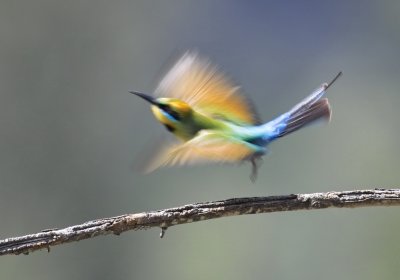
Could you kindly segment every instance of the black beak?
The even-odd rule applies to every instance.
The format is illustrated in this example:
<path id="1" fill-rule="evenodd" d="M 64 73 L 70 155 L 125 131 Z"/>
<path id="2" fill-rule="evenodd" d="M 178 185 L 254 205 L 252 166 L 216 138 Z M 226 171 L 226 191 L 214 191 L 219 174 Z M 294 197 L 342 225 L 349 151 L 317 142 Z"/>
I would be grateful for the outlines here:
<path id="1" fill-rule="evenodd" d="M 143 93 L 133 91 L 129 91 L 129 92 L 138 96 L 142 98 L 152 104 L 158 106 L 158 104 L 156 100 L 151 96 Z"/>

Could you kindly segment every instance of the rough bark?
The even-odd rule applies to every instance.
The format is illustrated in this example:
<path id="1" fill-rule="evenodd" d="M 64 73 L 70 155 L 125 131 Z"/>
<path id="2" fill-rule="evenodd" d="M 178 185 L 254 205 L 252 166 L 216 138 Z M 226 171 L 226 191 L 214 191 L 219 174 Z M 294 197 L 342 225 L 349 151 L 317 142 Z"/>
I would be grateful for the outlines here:
<path id="1" fill-rule="evenodd" d="M 212 202 L 190 204 L 179 207 L 141 213 L 129 214 L 108 218 L 99 219 L 61 229 L 52 229 L 44 230 L 38 233 L 17 237 L 8 238 L 0 241 L 0 255 L 15 254 L 25 254 L 42 249 L 50 251 L 49 247 L 90 238 L 101 235 L 113 234 L 117 235 L 128 230 L 138 230 L 156 227 L 161 228 L 160 237 L 163 237 L 166 229 L 172 226 L 223 217 L 284 211 L 311 210 L 329 208 L 348 208 L 382 206 L 400 206 L 400 189 L 374 189 L 372 190 L 355 190 L 351 191 L 285 195 L 279 196 L 236 198 Z"/>

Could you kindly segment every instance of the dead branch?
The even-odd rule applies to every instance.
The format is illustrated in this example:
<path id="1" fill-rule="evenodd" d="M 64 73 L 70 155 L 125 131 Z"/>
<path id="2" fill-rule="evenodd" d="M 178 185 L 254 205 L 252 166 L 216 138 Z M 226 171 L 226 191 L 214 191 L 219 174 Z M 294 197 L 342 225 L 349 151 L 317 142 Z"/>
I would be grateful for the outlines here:
<path id="1" fill-rule="evenodd" d="M 179 207 L 141 213 L 129 214 L 108 218 L 99 219 L 61 229 L 44 230 L 38 233 L 17 237 L 8 238 L 0 241 L 0 255 L 15 254 L 24 254 L 45 248 L 49 251 L 52 246 L 90 238 L 101 235 L 113 234 L 117 235 L 128 230 L 138 230 L 156 227 L 161 228 L 160 238 L 164 236 L 166 229 L 172 226 L 223 217 L 285 211 L 308 210 L 331 208 L 349 208 L 383 206 L 400 206 L 400 189 L 374 189 L 372 190 L 355 190 L 351 191 L 285 195 L 279 196 L 236 198 L 212 202 L 190 204 Z"/>

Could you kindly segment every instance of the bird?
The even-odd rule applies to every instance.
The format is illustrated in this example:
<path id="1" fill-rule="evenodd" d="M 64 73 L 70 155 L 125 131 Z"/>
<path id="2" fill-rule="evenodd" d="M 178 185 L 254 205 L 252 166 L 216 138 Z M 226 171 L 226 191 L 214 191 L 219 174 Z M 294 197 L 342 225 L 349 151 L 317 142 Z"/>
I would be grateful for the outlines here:
<path id="1" fill-rule="evenodd" d="M 163 145 L 152 157 L 147 159 L 142 169 L 145 173 L 149 173 L 161 167 L 216 163 L 234 163 L 251 162 L 251 168 L 250 179 L 254 182 L 257 176 L 257 171 L 262 162 L 262 158 L 267 152 L 267 146 L 272 142 L 319 120 L 329 121 L 331 117 L 331 109 L 328 99 L 324 96 L 327 90 L 342 74 L 340 71 L 329 83 L 324 83 L 316 89 L 308 96 L 285 113 L 268 122 L 261 122 L 253 104 L 237 85 L 230 80 L 220 69 L 207 58 L 202 56 L 197 51 L 187 51 L 182 55 L 161 80 L 153 94 L 147 94 L 133 90 L 128 92 L 140 97 L 148 102 L 155 117 L 176 139 L 175 143 Z"/>

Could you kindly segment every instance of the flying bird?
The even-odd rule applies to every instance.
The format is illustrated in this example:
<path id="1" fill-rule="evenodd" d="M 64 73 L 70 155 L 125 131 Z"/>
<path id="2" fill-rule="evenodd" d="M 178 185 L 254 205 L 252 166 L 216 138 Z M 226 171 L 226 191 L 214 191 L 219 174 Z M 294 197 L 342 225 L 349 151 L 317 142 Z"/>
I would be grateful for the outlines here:
<path id="1" fill-rule="evenodd" d="M 135 91 L 129 91 L 150 103 L 152 112 L 157 120 L 171 133 L 178 139 L 176 143 L 163 146 L 144 166 L 144 171 L 148 173 L 165 166 L 178 166 L 212 162 L 217 163 L 237 163 L 248 161 L 252 164 L 251 180 L 255 181 L 261 157 L 266 154 L 268 144 L 318 120 L 330 120 L 331 110 L 328 99 L 323 97 L 326 91 L 343 72 L 338 73 L 330 83 L 324 83 L 316 89 L 307 97 L 287 112 L 268 122 L 262 123 L 249 99 L 241 92 L 239 87 L 233 83 L 214 65 L 207 59 L 194 52 L 186 52 L 167 73 L 160 82 L 153 95 L 150 95 Z"/>

